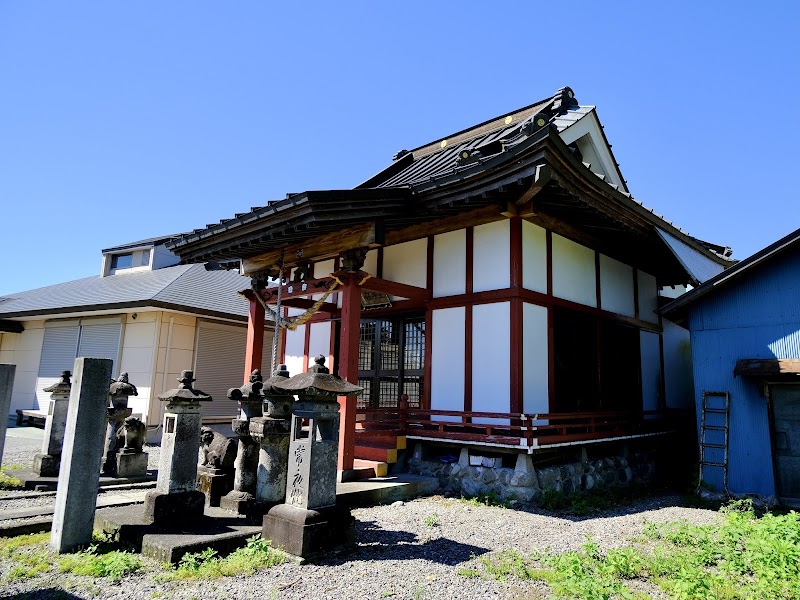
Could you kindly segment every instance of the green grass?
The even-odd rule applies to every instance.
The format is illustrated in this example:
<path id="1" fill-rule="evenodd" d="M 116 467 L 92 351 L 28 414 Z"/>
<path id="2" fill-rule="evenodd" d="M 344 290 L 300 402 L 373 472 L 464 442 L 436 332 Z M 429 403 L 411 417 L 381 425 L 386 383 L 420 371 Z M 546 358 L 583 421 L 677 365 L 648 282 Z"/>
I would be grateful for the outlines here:
<path id="1" fill-rule="evenodd" d="M 545 489 L 542 494 L 541 507 L 549 511 L 565 511 L 576 516 L 585 516 L 598 513 L 622 505 L 629 504 L 653 493 L 653 488 L 633 482 L 622 486 L 614 486 L 597 491 L 591 490 L 571 494 L 567 494 L 550 489 Z"/>
<path id="2" fill-rule="evenodd" d="M 16 490 L 24 488 L 24 483 L 18 478 L 13 476 L 6 473 L 5 468 L 2 470 L 0 470 L 0 490 Z"/>
<path id="3" fill-rule="evenodd" d="M 737 501 L 721 509 L 723 523 L 700 526 L 680 521 L 663 525 L 649 524 L 644 529 L 644 543 L 631 547 L 612 549 L 604 551 L 590 538 L 579 551 L 556 554 L 545 552 L 525 556 L 515 551 L 504 551 L 481 557 L 478 561 L 479 569 L 460 569 L 459 574 L 466 577 L 482 576 L 500 580 L 545 581 L 556 598 L 644 598 L 628 584 L 633 580 L 646 581 L 658 586 L 670 597 L 685 600 L 733 600 L 755 598 L 800 598 L 800 513 L 754 515 L 751 501 Z"/>
<path id="4" fill-rule="evenodd" d="M 285 562 L 285 556 L 271 548 L 269 541 L 263 539 L 257 534 L 247 540 L 247 545 L 222 558 L 218 556 L 216 551 L 210 548 L 198 553 L 192 553 L 184 555 L 179 564 L 159 577 L 162 581 L 192 579 L 211 579 L 221 577 L 244 575 L 251 575 L 257 572 Z"/>
<path id="5" fill-rule="evenodd" d="M 503 500 L 496 492 L 492 492 L 488 493 L 482 493 L 475 496 L 462 496 L 459 500 L 472 506 L 494 506 L 504 508 L 510 508 L 510 502 Z"/>
<path id="6" fill-rule="evenodd" d="M 436 513 L 431 513 L 424 518 L 423 523 L 425 526 L 433 528 L 440 527 L 441 523 L 439 517 Z"/>
<path id="7" fill-rule="evenodd" d="M 0 583 L 31 578 L 41 574 L 55 571 L 98 578 L 107 578 L 115 581 L 148 569 L 160 580 L 207 579 L 230 576 L 249 575 L 286 561 L 284 555 L 271 548 L 268 541 L 263 540 L 257 535 L 248 539 L 247 545 L 221 559 L 214 550 L 208 549 L 203 552 L 185 555 L 177 566 L 163 565 L 159 568 L 107 536 L 95 532 L 93 542 L 87 549 L 74 553 L 59 555 L 48 548 L 50 533 L 26 535 L 9 538 L 0 538 L 0 559 L 10 563 L 9 569 Z"/>

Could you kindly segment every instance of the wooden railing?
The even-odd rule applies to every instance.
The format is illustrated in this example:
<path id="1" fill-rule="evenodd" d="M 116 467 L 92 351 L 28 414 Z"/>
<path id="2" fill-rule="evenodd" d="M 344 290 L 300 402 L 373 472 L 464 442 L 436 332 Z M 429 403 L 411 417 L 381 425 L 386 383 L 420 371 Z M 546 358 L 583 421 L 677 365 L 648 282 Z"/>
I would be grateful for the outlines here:
<path id="1" fill-rule="evenodd" d="M 488 443 L 495 445 L 522 447 L 544 447 L 549 445 L 614 438 L 632 437 L 669 431 L 674 428 L 675 421 L 671 411 L 629 411 L 550 413 L 520 413 L 468 412 L 409 408 L 402 400 L 397 408 L 380 408 L 360 409 L 360 436 L 384 435 L 388 432 L 423 438 Z"/>

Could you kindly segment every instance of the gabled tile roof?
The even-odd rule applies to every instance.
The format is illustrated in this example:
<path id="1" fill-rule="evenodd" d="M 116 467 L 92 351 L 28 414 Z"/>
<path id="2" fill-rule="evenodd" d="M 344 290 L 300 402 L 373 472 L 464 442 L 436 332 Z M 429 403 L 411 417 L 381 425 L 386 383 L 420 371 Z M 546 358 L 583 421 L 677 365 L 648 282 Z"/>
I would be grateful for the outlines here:
<path id="1" fill-rule="evenodd" d="M 0 297 L 0 319 L 151 306 L 239 320 L 247 319 L 248 305 L 236 292 L 250 287 L 250 280 L 235 272 L 223 271 L 207 271 L 204 264 L 175 266 L 151 271 L 120 274 L 104 277 L 96 276 L 70 281 Z"/>

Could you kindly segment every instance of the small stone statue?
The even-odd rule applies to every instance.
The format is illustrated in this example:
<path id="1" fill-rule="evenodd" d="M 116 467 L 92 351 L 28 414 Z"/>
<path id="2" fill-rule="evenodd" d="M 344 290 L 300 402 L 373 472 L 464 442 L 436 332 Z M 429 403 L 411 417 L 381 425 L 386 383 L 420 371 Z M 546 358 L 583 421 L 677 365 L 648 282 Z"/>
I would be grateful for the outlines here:
<path id="1" fill-rule="evenodd" d="M 109 389 L 109 394 L 114 408 L 121 409 L 127 408 L 128 396 L 138 396 L 137 388 L 133 384 L 129 383 L 129 377 L 127 372 L 122 372 L 118 380 L 113 380 Z"/>
<path id="2" fill-rule="evenodd" d="M 116 435 L 117 439 L 117 447 L 127 453 L 142 452 L 146 436 L 146 427 L 144 423 L 136 417 L 130 416 L 124 419 L 123 425 L 118 430 Z"/>
<path id="3" fill-rule="evenodd" d="M 199 457 L 199 466 L 209 469 L 218 469 L 224 471 L 233 472 L 237 450 L 237 445 L 236 441 L 216 432 L 207 426 L 203 426 L 201 429 Z"/>

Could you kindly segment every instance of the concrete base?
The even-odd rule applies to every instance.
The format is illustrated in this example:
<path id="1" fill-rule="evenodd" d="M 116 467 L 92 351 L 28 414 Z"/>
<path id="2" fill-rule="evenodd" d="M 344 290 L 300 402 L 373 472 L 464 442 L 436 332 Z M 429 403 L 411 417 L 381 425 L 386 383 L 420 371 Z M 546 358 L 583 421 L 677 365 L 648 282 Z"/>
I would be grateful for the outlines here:
<path id="1" fill-rule="evenodd" d="M 40 476 L 37 472 L 32 469 L 21 469 L 13 471 L 13 475 L 23 482 L 25 489 L 40 491 L 52 491 L 57 489 L 58 480 L 58 476 Z M 100 476 L 99 481 L 100 486 L 122 485 L 155 481 L 158 472 L 154 471 L 145 471 L 144 476 L 138 477 L 114 477 Z"/>
<path id="2" fill-rule="evenodd" d="M 60 455 L 56 456 L 47 454 L 37 453 L 34 457 L 32 470 L 40 477 L 53 477 L 57 478 L 60 470 Z"/>
<path id="3" fill-rule="evenodd" d="M 144 514 L 140 505 L 131 507 L 101 509 L 95 512 L 94 529 L 110 533 L 121 541 L 132 545 L 137 552 L 162 562 L 178 563 L 185 554 L 199 552 L 211 547 L 223 556 L 246 545 L 246 540 L 261 531 L 261 526 L 249 524 L 245 519 L 216 508 L 208 508 L 205 513 L 192 522 L 159 526 L 151 522 Z"/>
<path id="4" fill-rule="evenodd" d="M 148 493 L 145 498 L 144 509 L 144 518 L 150 523 L 165 524 L 182 523 L 197 519 L 203 515 L 205 500 L 205 495 L 201 492 L 194 490 L 192 491 L 166 493 L 154 491 Z"/>
<path id="5" fill-rule="evenodd" d="M 131 477 L 138 478 L 146 476 L 147 472 L 148 458 L 148 454 L 144 452 L 129 453 L 121 452 L 116 453 L 116 478 L 126 478 Z"/>
<path id="6" fill-rule="evenodd" d="M 233 474 L 227 474 L 218 469 L 207 469 L 202 467 L 198 467 L 197 480 L 197 489 L 205 495 L 206 499 L 206 506 L 216 507 L 220 505 L 221 499 L 233 489 Z"/>
<path id="7" fill-rule="evenodd" d="M 354 519 L 346 507 L 333 507 L 316 510 L 308 510 L 284 504 L 272 508 L 264 518 L 262 537 L 271 540 L 273 546 L 288 553 L 305 559 L 314 557 L 338 547 L 345 547 L 354 545 Z"/>
<path id="8" fill-rule="evenodd" d="M 418 497 L 436 494 L 440 482 L 435 478 L 410 474 L 400 474 L 392 476 L 372 478 L 337 484 L 337 505 L 352 507 L 364 507 L 390 503 L 400 500 L 404 501 Z"/>

